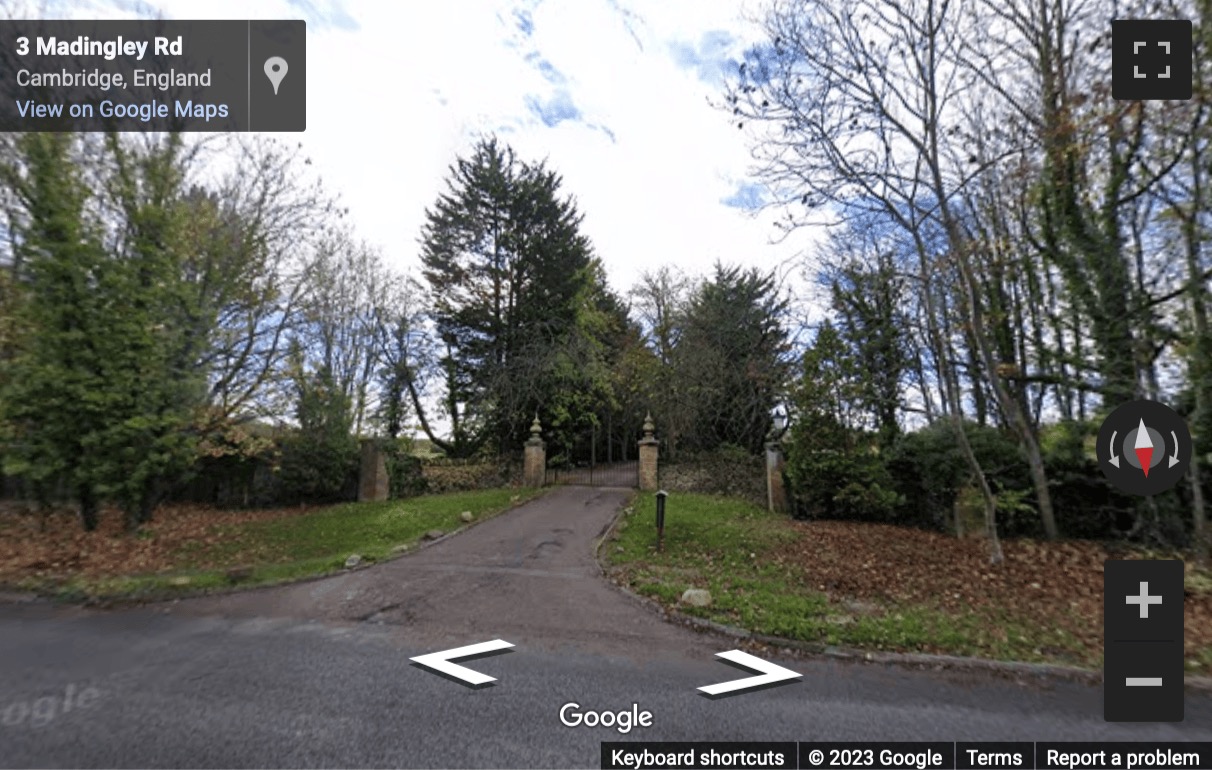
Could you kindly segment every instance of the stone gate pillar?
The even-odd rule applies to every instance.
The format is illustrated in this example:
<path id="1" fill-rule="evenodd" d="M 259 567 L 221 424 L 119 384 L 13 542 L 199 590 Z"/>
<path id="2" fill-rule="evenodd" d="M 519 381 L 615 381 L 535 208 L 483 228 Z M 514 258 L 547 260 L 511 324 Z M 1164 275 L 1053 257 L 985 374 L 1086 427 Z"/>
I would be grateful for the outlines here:
<path id="1" fill-rule="evenodd" d="M 363 440 L 361 447 L 361 460 L 358 493 L 358 502 L 388 500 L 390 491 L 390 482 L 386 466 L 385 455 L 375 440 Z"/>
<path id="2" fill-rule="evenodd" d="M 545 482 L 545 443 L 541 438 L 541 425 L 537 413 L 530 429 L 531 437 L 525 442 L 524 451 L 523 484 L 528 487 L 542 487 Z"/>
<path id="3" fill-rule="evenodd" d="M 658 450 L 659 442 L 654 436 L 654 426 L 650 413 L 646 417 L 643 425 L 644 435 L 638 442 L 638 464 L 639 486 L 641 490 L 658 490 Z"/>

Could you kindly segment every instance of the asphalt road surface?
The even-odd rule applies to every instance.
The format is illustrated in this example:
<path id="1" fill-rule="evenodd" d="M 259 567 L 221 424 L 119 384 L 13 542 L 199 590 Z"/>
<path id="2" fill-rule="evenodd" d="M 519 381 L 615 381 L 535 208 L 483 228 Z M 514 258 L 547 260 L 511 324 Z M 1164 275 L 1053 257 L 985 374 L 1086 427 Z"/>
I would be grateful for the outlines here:
<path id="1" fill-rule="evenodd" d="M 1100 688 L 1071 683 L 1021 683 L 993 675 L 919 670 L 808 658 L 766 657 L 805 675 L 796 683 L 711 701 L 695 689 L 746 675 L 713 657 L 737 643 L 668 623 L 603 581 L 592 548 L 629 495 L 627 490 L 566 487 L 402 559 L 333 577 L 290 586 L 113 611 L 21 604 L 0 605 L 0 767 L 598 767 L 601 741 L 1212 740 L 1212 698 L 1187 694 L 1185 723 L 1112 725 L 1103 721 Z M 410 657 L 496 639 L 512 642 L 511 652 L 464 663 L 498 679 L 494 686 L 472 689 L 410 664 Z M 653 725 L 623 734 L 614 728 L 564 726 L 559 711 L 568 702 L 594 711 L 651 711 Z"/>

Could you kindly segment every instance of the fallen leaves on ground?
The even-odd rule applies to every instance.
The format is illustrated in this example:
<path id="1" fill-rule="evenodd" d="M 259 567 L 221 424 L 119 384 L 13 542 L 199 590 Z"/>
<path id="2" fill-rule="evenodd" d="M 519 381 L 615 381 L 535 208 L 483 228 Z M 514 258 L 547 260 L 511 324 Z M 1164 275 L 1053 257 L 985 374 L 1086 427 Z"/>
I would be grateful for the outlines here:
<path id="1" fill-rule="evenodd" d="M 794 569 L 808 589 L 819 590 L 838 602 L 861 600 L 885 605 L 926 606 L 953 615 L 973 614 L 988 621 L 993 632 L 1004 618 L 1031 628 L 1058 629 L 1072 636 L 1092 660 L 1101 655 L 1103 631 L 1103 562 L 1108 559 L 1142 558 L 1142 554 L 1127 547 L 1088 541 L 1068 540 L 1049 542 L 1023 539 L 1003 541 L 1004 563 L 990 564 L 988 543 L 982 539 L 958 539 L 948 535 L 909 528 L 867 523 L 823 521 L 793 523 L 798 538 L 775 553 L 773 558 Z M 1191 589 L 1191 579 L 1184 602 L 1187 657 L 1197 659 L 1212 648 L 1212 591 Z"/>
<path id="2" fill-rule="evenodd" d="M 136 533 L 124 532 L 121 511 L 110 509 L 103 510 L 96 532 L 84 532 L 75 514 L 60 512 L 44 517 L 0 509 L 0 585 L 16 586 L 29 582 L 60 582 L 77 578 L 111 577 L 153 573 L 182 567 L 199 568 L 214 566 L 194 559 L 183 565 L 185 549 L 191 554 L 202 554 L 207 548 L 224 542 L 224 532 L 239 524 L 299 515 L 300 507 L 258 510 L 228 510 L 198 505 L 169 505 L 157 510 L 153 520 Z"/>

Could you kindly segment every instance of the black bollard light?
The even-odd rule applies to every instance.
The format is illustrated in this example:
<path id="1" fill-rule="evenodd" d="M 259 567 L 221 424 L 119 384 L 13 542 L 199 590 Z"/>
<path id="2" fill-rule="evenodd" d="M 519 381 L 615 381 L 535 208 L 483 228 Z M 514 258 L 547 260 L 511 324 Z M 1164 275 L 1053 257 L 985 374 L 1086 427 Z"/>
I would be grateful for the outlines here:
<path id="1" fill-rule="evenodd" d="M 663 535 L 665 520 L 665 509 L 666 499 L 668 495 L 667 491 L 661 490 L 656 493 L 656 521 L 658 532 L 658 552 L 663 551 Z"/>

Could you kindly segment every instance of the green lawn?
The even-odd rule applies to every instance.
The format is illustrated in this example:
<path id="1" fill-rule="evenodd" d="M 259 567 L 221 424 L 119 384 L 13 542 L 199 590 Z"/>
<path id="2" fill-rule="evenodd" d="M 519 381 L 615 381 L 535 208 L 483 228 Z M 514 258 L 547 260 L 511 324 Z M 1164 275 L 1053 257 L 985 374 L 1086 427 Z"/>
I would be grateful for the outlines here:
<path id="1" fill-rule="evenodd" d="M 150 574 L 78 579 L 59 587 L 56 593 L 65 598 L 155 598 L 229 587 L 273 584 L 323 575 L 344 569 L 347 558 L 357 553 L 365 564 L 380 561 L 415 548 L 427 532 L 437 529 L 447 533 L 468 525 L 460 520 L 460 513 L 470 511 L 477 522 L 542 494 L 540 489 L 493 489 L 433 495 L 384 502 L 343 504 L 293 516 L 219 528 L 203 542 L 190 542 L 176 546 L 174 570 Z"/>
<path id="2" fill-rule="evenodd" d="M 789 570 L 764 559 L 768 551 L 791 540 L 795 534 L 785 526 L 785 517 L 771 515 L 759 508 L 730 499 L 681 493 L 668 497 L 663 553 L 656 552 L 655 496 L 649 493 L 639 495 L 617 530 L 618 541 L 607 546 L 608 563 L 621 569 L 627 583 L 639 593 L 673 605 L 687 588 L 707 588 L 714 599 L 709 608 L 683 607 L 684 612 L 765 633 L 790 635 L 802 639 L 818 628 L 818 620 L 828 614 L 827 601 L 819 594 L 793 589 Z"/>

